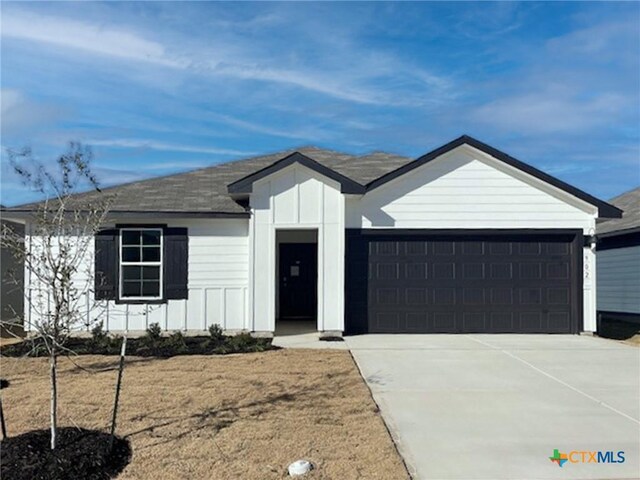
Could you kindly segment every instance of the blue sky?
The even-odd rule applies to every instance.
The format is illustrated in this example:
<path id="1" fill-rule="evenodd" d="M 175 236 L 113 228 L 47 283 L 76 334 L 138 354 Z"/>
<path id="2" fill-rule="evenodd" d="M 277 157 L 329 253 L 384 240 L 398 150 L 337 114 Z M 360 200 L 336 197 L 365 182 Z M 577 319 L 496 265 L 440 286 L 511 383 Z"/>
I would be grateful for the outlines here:
<path id="1" fill-rule="evenodd" d="M 6 149 L 28 146 L 45 162 L 63 151 L 68 140 L 79 140 L 94 147 L 96 172 L 104 186 L 187 170 L 223 161 L 305 145 L 315 145 L 355 153 L 385 150 L 416 157 L 464 133 L 471 135 L 605 200 L 640 184 L 640 3 L 208 3 L 136 2 L 92 3 L 1 3 L 2 203 L 12 205 L 35 198 L 19 184 L 6 164 Z"/>

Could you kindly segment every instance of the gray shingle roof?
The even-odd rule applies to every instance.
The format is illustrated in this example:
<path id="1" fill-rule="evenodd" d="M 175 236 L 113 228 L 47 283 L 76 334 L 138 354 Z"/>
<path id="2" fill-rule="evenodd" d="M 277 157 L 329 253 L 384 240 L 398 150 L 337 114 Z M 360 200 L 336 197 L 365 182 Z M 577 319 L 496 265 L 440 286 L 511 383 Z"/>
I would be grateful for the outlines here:
<path id="1" fill-rule="evenodd" d="M 245 212 L 244 208 L 232 199 L 227 192 L 227 185 L 270 165 L 295 151 L 299 152 L 347 177 L 363 185 L 411 161 L 408 157 L 380 152 L 359 156 L 313 147 L 305 147 L 224 163 L 193 171 L 129 183 L 103 189 L 104 193 L 115 194 L 116 197 L 110 212 L 175 212 L 240 214 Z M 96 192 L 80 193 L 74 197 L 80 202 L 88 202 L 97 198 L 100 194 Z M 36 207 L 38 203 L 31 203 L 8 209 L 28 210 Z"/>
<path id="2" fill-rule="evenodd" d="M 597 233 L 601 234 L 638 229 L 640 228 L 640 187 L 639 187 L 622 194 L 609 200 L 610 203 L 623 210 L 623 218 L 607 220 L 597 225 Z"/>
<path id="3" fill-rule="evenodd" d="M 248 215 L 244 207 L 237 203 L 229 194 L 228 185 L 240 192 L 245 188 L 242 182 L 250 182 L 260 175 L 261 170 L 273 165 L 270 170 L 285 166 L 293 159 L 284 159 L 296 151 L 302 154 L 297 161 L 326 174 L 330 173 L 332 178 L 339 177 L 342 187 L 350 191 L 369 191 L 417 168 L 462 145 L 466 144 L 598 207 L 600 217 L 619 218 L 622 214 L 621 210 L 467 135 L 463 135 L 413 161 L 408 157 L 380 152 L 358 156 L 312 147 L 291 150 L 220 164 L 199 170 L 120 185 L 102 191 L 117 196 L 111 207 L 111 213 L 152 216 L 157 213 L 176 216 L 180 215 L 187 216 L 244 216 Z M 79 208 L 102 197 L 96 192 L 77 194 L 73 198 L 79 202 L 74 208 Z M 37 207 L 38 202 L 2 210 L 22 214 Z M 367 188 L 360 189 L 359 185 Z"/>

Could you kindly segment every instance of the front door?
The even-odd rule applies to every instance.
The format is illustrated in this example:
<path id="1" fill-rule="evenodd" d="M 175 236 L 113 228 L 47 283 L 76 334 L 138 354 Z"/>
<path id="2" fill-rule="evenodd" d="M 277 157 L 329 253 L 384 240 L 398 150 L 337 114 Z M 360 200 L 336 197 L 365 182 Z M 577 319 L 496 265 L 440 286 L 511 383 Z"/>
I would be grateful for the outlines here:
<path id="1" fill-rule="evenodd" d="M 280 309 L 279 314 L 280 318 L 316 318 L 317 310 L 317 243 L 281 243 L 279 247 L 279 299 Z"/>

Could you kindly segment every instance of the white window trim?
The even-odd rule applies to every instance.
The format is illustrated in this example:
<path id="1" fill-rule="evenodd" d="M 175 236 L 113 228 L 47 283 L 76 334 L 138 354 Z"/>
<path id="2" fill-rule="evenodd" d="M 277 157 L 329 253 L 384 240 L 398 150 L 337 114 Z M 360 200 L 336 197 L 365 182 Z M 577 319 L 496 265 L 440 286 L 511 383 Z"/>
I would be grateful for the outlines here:
<path id="1" fill-rule="evenodd" d="M 164 233 L 162 228 L 154 227 L 127 227 L 125 228 L 120 228 L 118 257 L 119 261 L 119 286 L 118 297 L 120 301 L 146 301 L 144 300 L 155 301 L 162 300 L 164 292 L 163 289 L 163 251 Z M 123 245 L 122 240 L 123 238 L 122 231 L 156 231 L 160 232 L 160 260 L 157 262 L 145 262 L 141 261 L 137 262 L 124 262 L 122 259 Z M 159 266 L 159 296 L 155 297 L 143 296 L 123 296 L 123 266 Z"/>

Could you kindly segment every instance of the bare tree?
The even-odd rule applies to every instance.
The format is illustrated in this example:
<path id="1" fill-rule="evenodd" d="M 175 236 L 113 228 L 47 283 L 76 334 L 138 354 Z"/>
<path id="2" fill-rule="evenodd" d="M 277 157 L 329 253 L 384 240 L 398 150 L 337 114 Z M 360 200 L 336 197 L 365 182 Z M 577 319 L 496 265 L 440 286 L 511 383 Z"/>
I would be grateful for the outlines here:
<path id="1" fill-rule="evenodd" d="M 91 169 L 92 151 L 78 142 L 71 142 L 67 151 L 56 160 L 55 167 L 49 169 L 35 158 L 29 149 L 7 152 L 10 164 L 25 186 L 38 192 L 45 199 L 30 208 L 25 238 L 5 227 L 1 241 L 24 266 L 27 286 L 25 310 L 29 315 L 22 321 L 28 321 L 33 335 L 34 346 L 46 349 L 50 365 L 51 393 L 51 449 L 56 449 L 57 405 L 57 361 L 59 356 L 70 352 L 66 345 L 72 333 L 89 328 L 98 316 L 94 310 L 104 308 L 102 304 L 94 300 L 93 246 L 95 234 L 105 222 L 112 198 L 102 193 Z M 74 195 L 88 189 L 92 191 L 79 196 Z"/>

